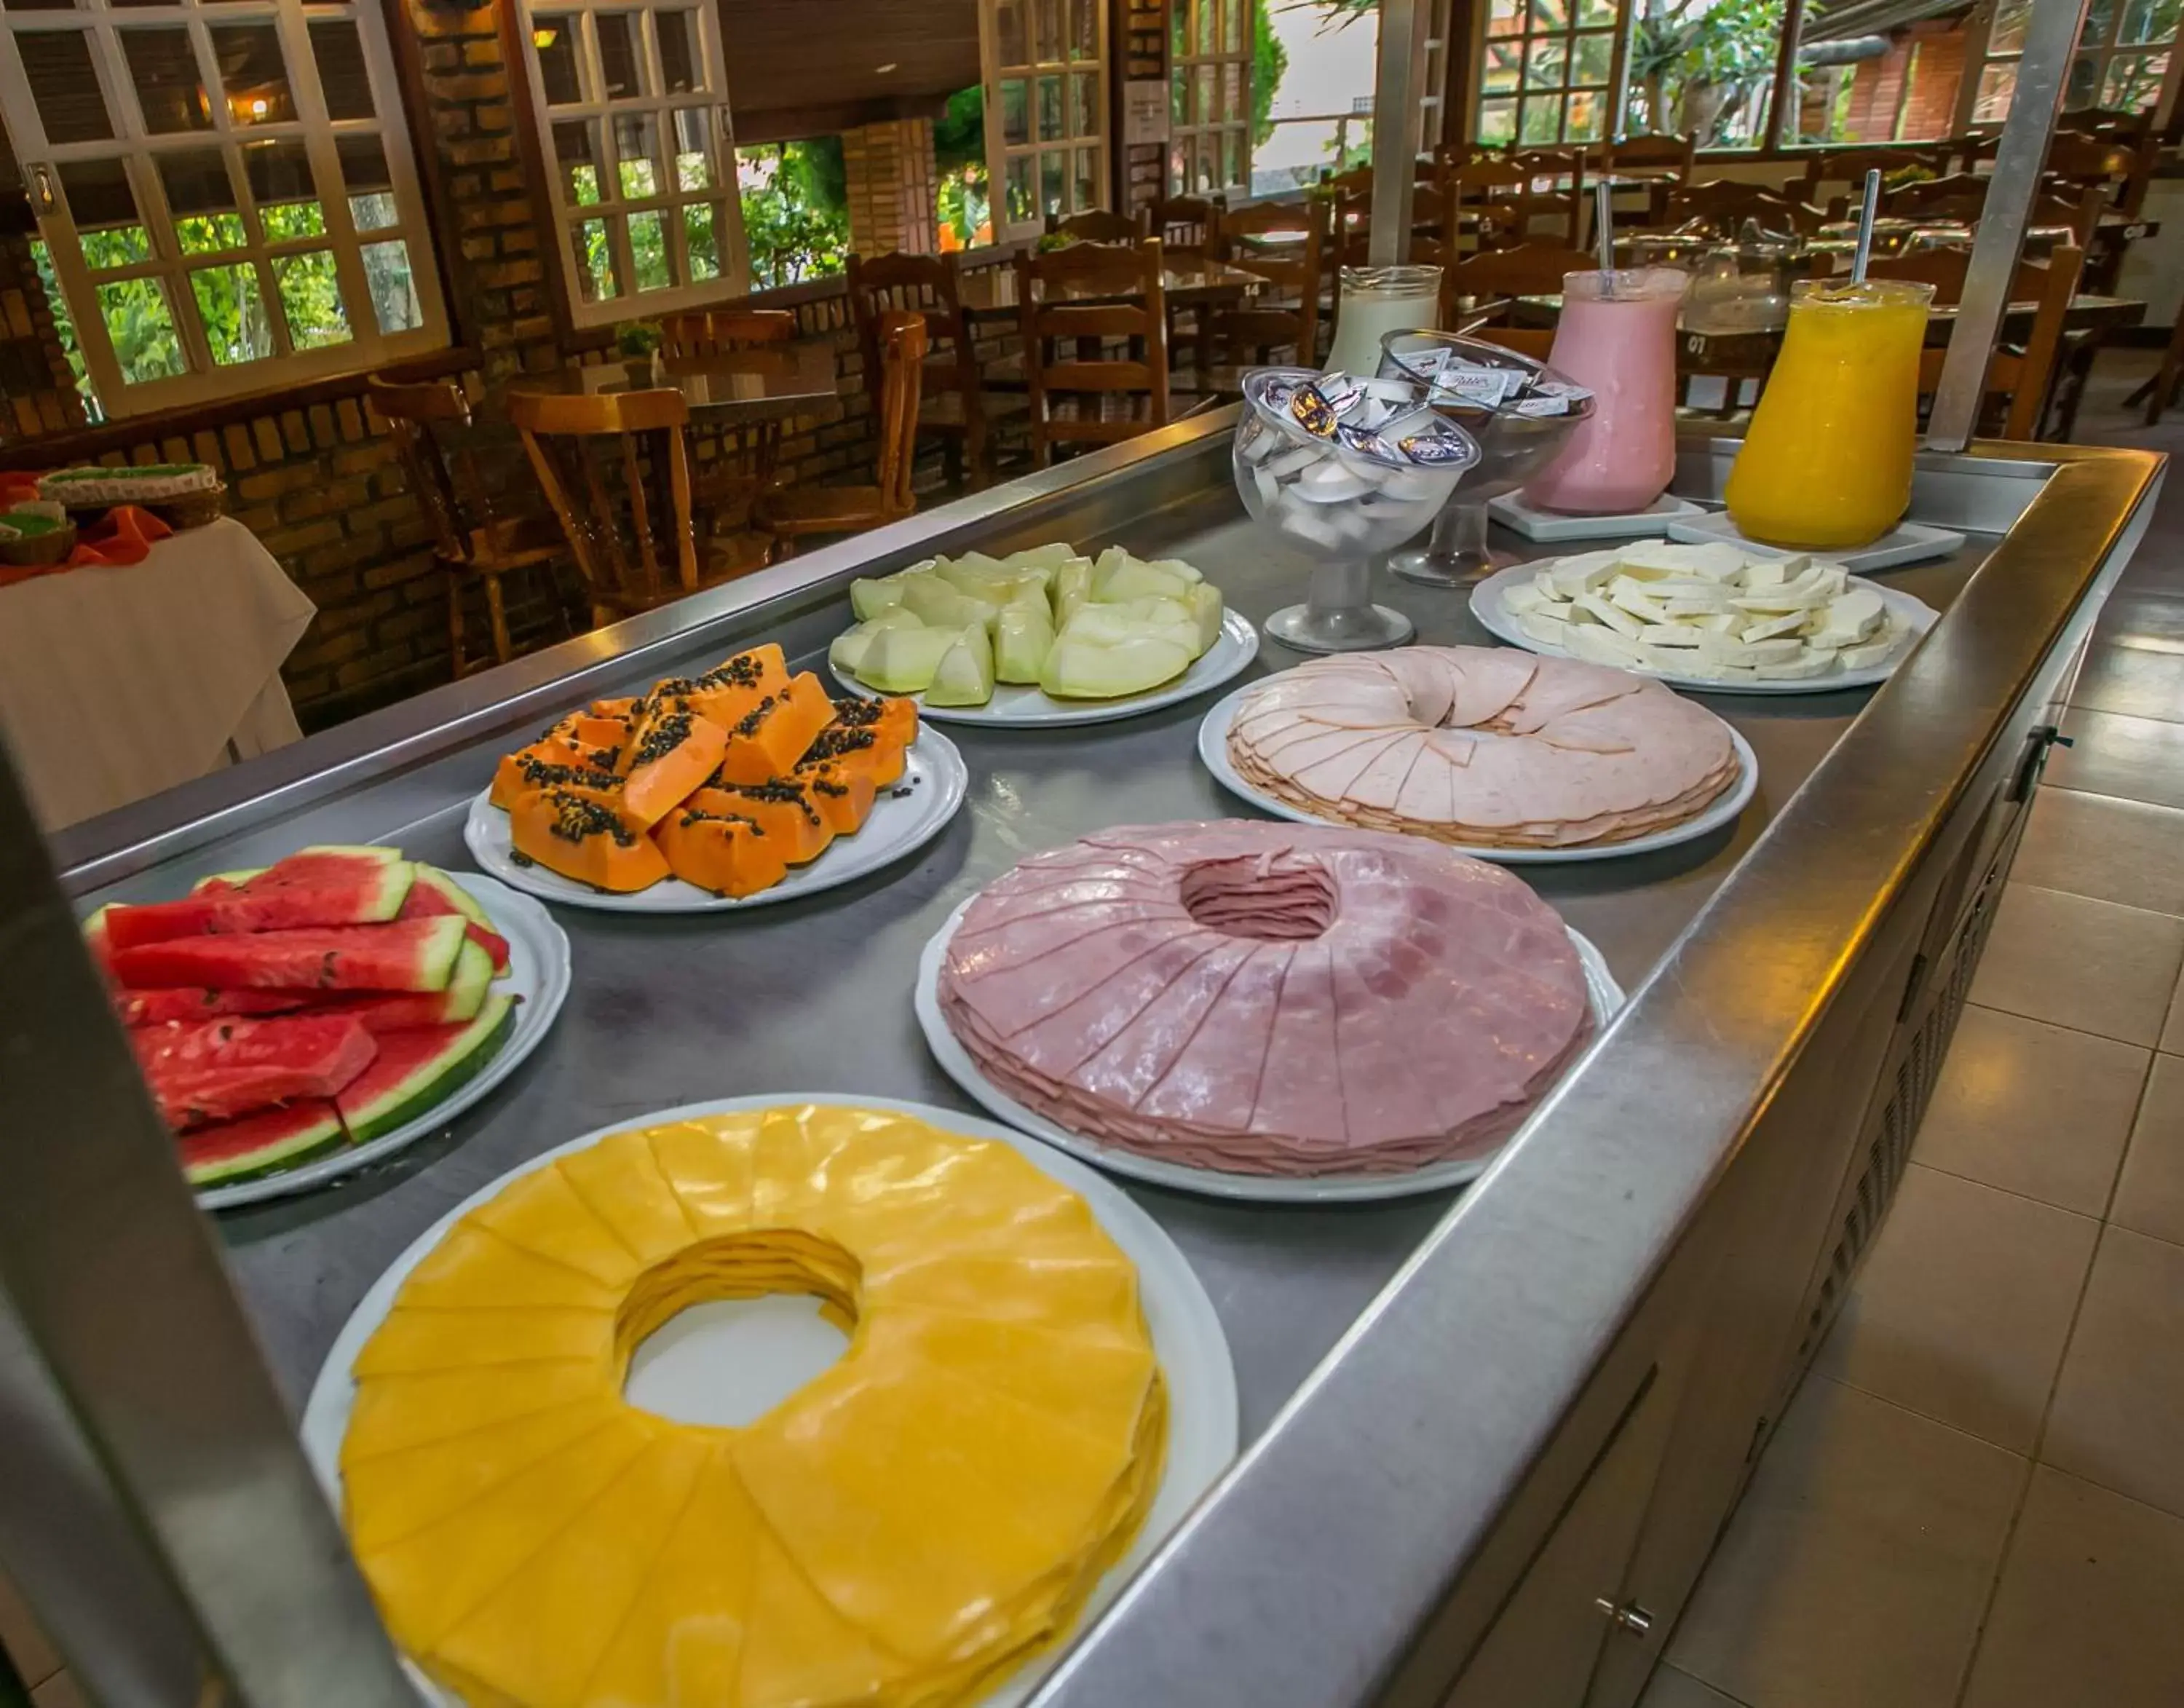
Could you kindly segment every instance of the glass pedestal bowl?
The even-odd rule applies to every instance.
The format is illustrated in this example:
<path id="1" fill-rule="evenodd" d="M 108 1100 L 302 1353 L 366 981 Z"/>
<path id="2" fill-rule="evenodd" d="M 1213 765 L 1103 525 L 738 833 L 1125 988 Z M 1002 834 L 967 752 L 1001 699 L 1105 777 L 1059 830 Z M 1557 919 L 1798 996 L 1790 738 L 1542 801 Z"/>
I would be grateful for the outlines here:
<path id="1" fill-rule="evenodd" d="M 1424 547 L 1394 555 L 1389 567 L 1398 575 L 1423 584 L 1446 587 L 1465 585 L 1504 566 L 1490 549 L 1488 500 L 1522 486 L 1552 460 L 1595 406 L 1591 394 L 1545 364 L 1486 341 L 1432 330 L 1390 333 L 1383 339 L 1382 377 L 1407 379 L 1427 388 L 1435 411 L 1464 429 L 1479 445 L 1480 458 L 1463 480 L 1461 497 L 1442 511 Z M 1450 376 L 1468 369 L 1505 376 L 1500 383 L 1524 392 L 1508 402 L 1492 401 L 1485 389 L 1462 391 Z M 1557 397 L 1563 407 L 1557 413 L 1540 413 L 1545 397 Z"/>
<path id="2" fill-rule="evenodd" d="M 1348 421 L 1341 436 L 1310 433 L 1289 406 L 1298 387 L 1319 383 L 1324 376 L 1306 368 L 1267 368 L 1244 377 L 1244 408 L 1233 446 L 1233 472 L 1240 495 L 1251 518 L 1315 561 L 1304 602 L 1277 611 L 1263 625 L 1268 636 L 1299 650 L 1323 653 L 1391 647 L 1410 640 L 1417 632 L 1410 618 L 1368 598 L 1371 561 L 1416 535 L 1440 512 L 1479 453 L 1466 433 L 1442 433 L 1443 460 L 1429 465 L 1411 460 L 1397 445 Z M 1418 418 L 1429 403 L 1425 386 L 1399 377 L 1362 382 L 1372 395 L 1372 412 L 1392 427 Z"/>

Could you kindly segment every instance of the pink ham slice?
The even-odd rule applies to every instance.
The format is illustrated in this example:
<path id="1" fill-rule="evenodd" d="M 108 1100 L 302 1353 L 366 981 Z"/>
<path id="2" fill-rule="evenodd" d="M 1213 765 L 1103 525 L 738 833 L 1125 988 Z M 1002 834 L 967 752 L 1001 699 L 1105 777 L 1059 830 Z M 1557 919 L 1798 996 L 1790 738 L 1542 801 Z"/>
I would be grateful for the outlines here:
<path id="1" fill-rule="evenodd" d="M 939 1005 L 951 1030 L 991 1081 L 1051 1120 L 1103 1141 L 1201 1168 L 1294 1175 L 1394 1172 L 1486 1153 L 1508 1136 L 1591 1035 L 1591 1018 L 1582 968 L 1560 919 L 1512 874 L 1428 841 L 1375 833 L 1254 822 L 1117 829 L 1022 862 L 972 901 L 949 945 L 939 977 Z M 1131 896 L 1058 910 L 1026 905 L 1028 899 L 1124 885 Z"/>

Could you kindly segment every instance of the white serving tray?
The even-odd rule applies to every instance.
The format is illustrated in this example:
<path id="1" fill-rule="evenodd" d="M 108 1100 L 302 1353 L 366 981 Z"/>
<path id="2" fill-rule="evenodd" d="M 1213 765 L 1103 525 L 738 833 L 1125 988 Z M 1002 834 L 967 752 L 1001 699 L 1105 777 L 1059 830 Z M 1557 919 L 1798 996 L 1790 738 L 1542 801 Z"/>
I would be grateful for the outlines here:
<path id="1" fill-rule="evenodd" d="M 1050 728 L 1118 721 L 1159 710 L 1227 683 L 1247 667 L 1258 651 L 1260 636 L 1249 620 L 1233 610 L 1224 611 L 1222 637 L 1184 673 L 1170 682 L 1141 694 L 1112 700 L 1078 701 L 1052 699 L 1034 685 L 997 684 L 992 698 L 981 706 L 929 706 L 922 695 L 910 696 L 918 706 L 921 717 L 933 722 L 1016 728 Z M 829 673 L 850 691 L 866 695 L 876 691 L 854 677 L 832 668 Z"/>
<path id="2" fill-rule="evenodd" d="M 320 1153 L 285 1171 L 197 1191 L 199 1205 L 214 1210 L 259 1203 L 311 1191 L 390 1158 L 436 1132 L 490 1094 L 543 1042 L 571 987 L 571 954 L 567 936 L 543 907 L 488 877 L 469 872 L 449 872 L 448 875 L 485 909 L 492 927 L 510 943 L 510 969 L 491 986 L 493 991 L 517 997 L 510 1033 L 487 1066 L 426 1113 L 365 1144 Z"/>
<path id="3" fill-rule="evenodd" d="M 936 1061 L 962 1091 L 1007 1124 L 1101 1169 L 1150 1184 L 1230 1200 L 1290 1204 L 1325 1204 L 1382 1201 L 1448 1189 L 1468 1183 L 1485 1170 L 1502 1147 L 1480 1156 L 1439 1163 L 1408 1173 L 1332 1175 L 1311 1177 L 1269 1176 L 1209 1169 L 1169 1163 L 1066 1129 L 1021 1103 L 988 1079 L 949 1027 L 939 1005 L 938 980 L 947 945 L 971 903 L 968 900 L 956 908 L 922 952 L 914 998 L 915 1014 Z M 1603 1029 L 1627 998 L 1596 946 L 1574 929 L 1565 927 L 1584 970 L 1596 1028 Z"/>
<path id="4" fill-rule="evenodd" d="M 610 895 L 536 865 L 518 863 L 512 843 L 509 813 L 491 805 L 488 789 L 473 799 L 465 828 L 465 841 L 482 866 L 507 884 L 557 904 L 603 911 L 663 915 L 742 910 L 797 900 L 859 879 L 917 849 L 937 836 L 960 808 L 967 790 L 967 770 L 958 749 L 937 731 L 922 728 L 905 755 L 904 776 L 889 790 L 882 790 L 865 824 L 853 835 L 836 838 L 819 857 L 791 870 L 781 883 L 743 899 L 718 896 L 671 877 L 636 893 Z"/>
<path id="5" fill-rule="evenodd" d="M 1006 1143 L 1084 1199 L 1102 1228 L 1136 1266 L 1145 1320 L 1167 1387 L 1169 1438 L 1161 1482 L 1145 1521 L 1127 1554 L 1102 1577 L 1076 1624 L 1088 1629 L 1234 1460 L 1239 1446 L 1239 1405 L 1233 1363 L 1218 1316 L 1201 1283 L 1164 1229 L 1120 1188 L 1084 1164 L 994 1123 L 917 1102 L 863 1095 L 798 1092 L 722 1099 L 628 1118 L 543 1153 L 479 1189 L 443 1215 L 404 1251 L 363 1296 L 331 1348 L 309 1393 L 300 1428 L 304 1449 L 337 1512 L 343 1508 L 339 1454 L 356 1393 L 352 1369 L 361 1348 L 389 1313 L 404 1280 L 463 1217 L 518 1179 L 615 1132 L 716 1114 L 788 1104 L 822 1103 L 899 1111 L 953 1133 Z M 752 1374 L 736 1366 L 752 1359 L 808 1357 L 793 1334 L 736 1335 L 718 1326 L 710 1331 L 733 1343 L 736 1357 L 691 1357 L 710 1330 L 701 1326 L 678 1351 L 679 1372 L 732 1410 Z M 1061 1659 L 1067 1644 L 1043 1651 L 994 1686 L 981 1700 L 981 1708 L 1020 1708 Z M 446 1708 L 461 1708 L 456 1698 L 434 1686 L 406 1657 L 404 1664 L 423 1700 Z"/>
<path id="6" fill-rule="evenodd" d="M 1491 518 L 1527 539 L 1541 543 L 1658 537 L 1670 533 L 1674 523 L 1706 516 L 1702 505 L 1672 495 L 1664 495 L 1642 511 L 1609 516 L 1581 516 L 1537 510 L 1524 504 L 1518 494 L 1509 492 L 1487 501 Z"/>
<path id="7" fill-rule="evenodd" d="M 1502 865 L 1549 864 L 1599 860 L 1647 853 L 1702 837 L 1734 821 L 1756 794 L 1759 764 L 1747 741 L 1732 726 L 1728 732 L 1741 765 L 1738 781 L 1698 814 L 1680 824 L 1645 837 L 1618 842 L 1556 848 L 1515 848 L 1443 843 L 1457 851 Z M 1343 820 L 1323 818 L 1259 790 L 1236 771 L 1228 752 L 1228 739 L 1239 704 L 1256 683 L 1234 691 L 1212 707 L 1201 724 L 1197 745 L 1201 762 L 1224 787 L 1272 816 L 1306 823 L 1345 824 Z"/>
<path id="8" fill-rule="evenodd" d="M 1817 550 L 1806 554 L 1857 573 L 1870 573 L 1950 555 L 1966 544 L 1964 533 L 1932 526 L 1905 522 L 1869 545 L 1854 551 Z M 1758 556 L 1778 557 L 1799 555 L 1791 550 L 1748 540 L 1739 533 L 1726 511 L 1714 511 L 1670 522 L 1667 538 L 1685 544 L 1729 543 Z"/>
<path id="9" fill-rule="evenodd" d="M 1727 682 L 1622 666 L 1633 674 L 1650 676 L 1669 685 L 1696 693 L 1736 695 L 1806 695 L 1873 686 L 1886 680 L 1916 649 L 1916 639 L 1896 658 L 1875 667 L 1798 680 L 1758 682 Z M 1474 585 L 1469 600 L 1473 614 L 1490 634 L 1510 645 L 1546 656 L 1570 656 L 1565 651 L 1535 640 L 1521 628 L 1502 602 L 1502 591 L 1512 585 L 1532 583 L 1540 565 L 1524 562 L 1497 572 Z M 1939 613 L 1908 592 L 1875 583 L 1872 589 L 1922 638 L 1938 619 Z"/>

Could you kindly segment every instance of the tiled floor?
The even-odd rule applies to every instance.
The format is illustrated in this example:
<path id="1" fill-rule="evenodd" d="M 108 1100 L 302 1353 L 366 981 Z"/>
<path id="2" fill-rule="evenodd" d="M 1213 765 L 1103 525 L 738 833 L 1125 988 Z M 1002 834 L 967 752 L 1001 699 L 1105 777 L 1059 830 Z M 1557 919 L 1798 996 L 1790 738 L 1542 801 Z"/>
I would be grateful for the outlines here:
<path id="1" fill-rule="evenodd" d="M 2098 634 L 2065 728 L 2077 744 L 2052 764 L 1951 1055 L 1891 1219 L 1686 1610 L 1641 1708 L 2177 1708 L 2184 1699 L 2184 474 L 2173 474 L 2159 515 Z M 2081 436 L 2124 419 L 2112 400 L 2142 363 L 2108 362 Z M 2184 451 L 2184 421 L 2150 433 L 2116 431 L 2112 440 Z"/>

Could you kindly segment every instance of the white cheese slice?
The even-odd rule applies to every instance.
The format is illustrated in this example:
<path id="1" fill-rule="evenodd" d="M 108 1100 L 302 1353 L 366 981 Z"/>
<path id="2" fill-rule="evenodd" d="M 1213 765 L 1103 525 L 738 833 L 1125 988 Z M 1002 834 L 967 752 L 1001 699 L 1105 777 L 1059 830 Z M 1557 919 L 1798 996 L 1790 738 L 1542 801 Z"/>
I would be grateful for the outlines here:
<path id="1" fill-rule="evenodd" d="M 1787 635 L 1797 635 L 1802 630 L 1808 620 L 1807 613 L 1792 611 L 1783 615 L 1769 617 L 1744 628 L 1739 635 L 1740 641 L 1749 643 Z"/>
<path id="2" fill-rule="evenodd" d="M 1502 603 L 1505 609 L 1512 612 L 1519 613 L 1537 608 L 1547 600 L 1536 586 L 1519 583 L 1507 587 L 1502 593 Z"/>
<path id="3" fill-rule="evenodd" d="M 1580 593 L 1573 602 L 1576 607 L 1625 638 L 1634 639 L 1637 637 L 1642 626 L 1640 621 L 1596 592 Z"/>
<path id="4" fill-rule="evenodd" d="M 1656 647 L 1679 649 L 1696 649 L 1700 645 L 1704 633 L 1693 626 L 1674 623 L 1649 624 L 1641 629 L 1639 639 L 1642 644 Z"/>
<path id="5" fill-rule="evenodd" d="M 1622 667 L 1644 663 L 1643 650 L 1635 642 L 1601 624 L 1573 625 L 1569 625 L 1566 645 L 1572 656 L 1588 661 Z"/>
<path id="6" fill-rule="evenodd" d="M 1902 650 L 1903 637 L 1890 634 L 1876 639 L 1842 648 L 1836 655 L 1845 670 L 1864 670 L 1873 668 L 1887 662 Z"/>
<path id="7" fill-rule="evenodd" d="M 1836 667 L 1833 654 L 1807 650 L 1798 657 L 1774 663 L 1763 663 L 1754 667 L 1758 680 L 1795 680 L 1813 678 L 1830 673 Z"/>
<path id="8" fill-rule="evenodd" d="M 1529 638 L 1542 644 L 1557 648 L 1566 648 L 1571 625 L 1567 622 L 1536 610 L 1519 615 L 1517 626 Z"/>
<path id="9" fill-rule="evenodd" d="M 1661 604 L 1672 618 L 1700 617 L 1735 613 L 1728 597 L 1719 592 L 1701 595 L 1680 595 L 1662 600 Z"/>
<path id="10" fill-rule="evenodd" d="M 1647 596 L 1639 583 L 1625 582 L 1622 591 L 1612 591 L 1607 595 L 1613 605 L 1644 622 L 1651 624 L 1663 624 L 1671 621 L 1671 615 L 1662 602 Z"/>
<path id="11" fill-rule="evenodd" d="M 1613 551 L 1597 551 L 1576 555 L 1554 561 L 1546 570 L 1563 597 L 1573 598 L 1578 594 L 1592 591 L 1612 580 L 1616 570 L 1617 557 Z"/>

